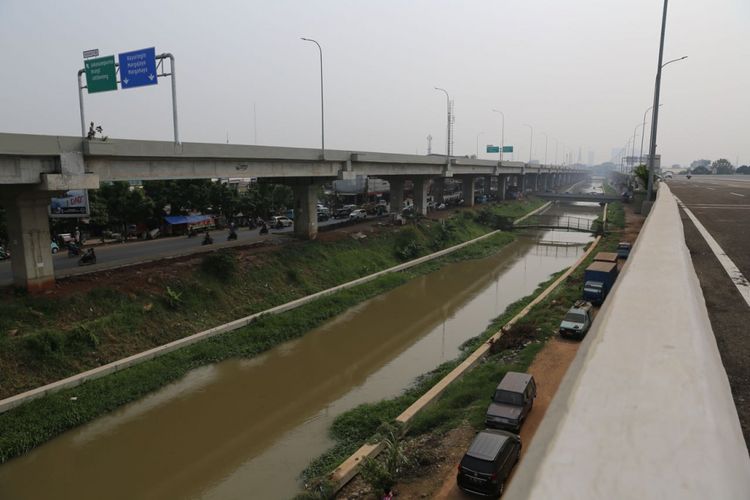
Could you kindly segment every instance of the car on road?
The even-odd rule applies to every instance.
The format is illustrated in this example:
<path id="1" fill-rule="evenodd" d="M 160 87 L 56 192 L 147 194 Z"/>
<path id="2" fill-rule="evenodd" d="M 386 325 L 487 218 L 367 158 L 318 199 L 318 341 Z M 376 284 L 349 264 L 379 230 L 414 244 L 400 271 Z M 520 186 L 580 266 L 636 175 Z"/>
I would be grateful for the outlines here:
<path id="1" fill-rule="evenodd" d="M 293 225 L 293 220 L 285 216 L 274 216 L 270 222 L 270 227 L 275 228 L 288 227 Z"/>
<path id="2" fill-rule="evenodd" d="M 561 336 L 582 339 L 590 328 L 592 321 L 592 305 L 590 302 L 579 300 L 569 309 L 562 321 L 559 328 L 559 332 Z"/>
<path id="3" fill-rule="evenodd" d="M 530 374 L 515 372 L 507 372 L 496 388 L 495 392 L 491 398 L 491 402 L 486 412 L 485 423 L 486 427 L 507 429 L 515 432 L 519 431 L 527 415 L 531 411 L 537 390 L 534 378 Z"/>
<path id="4" fill-rule="evenodd" d="M 365 209 L 353 209 L 349 215 L 349 219 L 352 220 L 361 220 L 366 219 L 367 215 L 367 213 Z"/>
<path id="5" fill-rule="evenodd" d="M 56 254 L 59 250 L 60 249 L 59 245 L 55 241 L 51 241 L 51 252 L 52 254 Z"/>
<path id="6" fill-rule="evenodd" d="M 467 451 L 458 466 L 457 485 L 463 491 L 474 494 L 497 497 L 503 493 L 506 481 L 512 470 L 519 460 L 522 444 L 519 436 L 509 432 L 500 430 L 487 429 L 478 433 Z"/>

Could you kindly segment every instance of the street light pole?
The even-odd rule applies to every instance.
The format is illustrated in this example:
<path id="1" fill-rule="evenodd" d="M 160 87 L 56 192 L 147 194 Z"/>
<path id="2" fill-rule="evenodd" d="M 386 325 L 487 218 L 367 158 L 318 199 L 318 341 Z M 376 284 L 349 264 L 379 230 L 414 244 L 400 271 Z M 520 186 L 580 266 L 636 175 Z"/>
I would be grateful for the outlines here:
<path id="1" fill-rule="evenodd" d="M 544 163 L 546 166 L 547 162 L 548 142 L 549 137 L 547 136 L 549 135 L 544 132 L 539 132 L 545 136 L 545 150 Z"/>
<path id="2" fill-rule="evenodd" d="M 659 106 L 661 75 L 663 67 L 670 63 L 686 58 L 688 56 L 669 61 L 665 64 L 662 63 L 665 34 L 668 0 L 664 0 L 659 52 L 654 94 L 654 99 L 652 112 L 651 133 L 648 163 L 649 173 L 647 191 L 647 200 L 652 201 L 653 197 L 654 165 L 657 143 L 656 145 Z"/>
<path id="3" fill-rule="evenodd" d="M 559 140 L 555 139 L 555 166 L 557 166 L 558 162 L 558 141 Z"/>
<path id="4" fill-rule="evenodd" d="M 450 98 L 448 92 L 442 88 L 434 87 L 435 91 L 436 90 L 442 91 L 446 95 L 447 105 L 447 131 L 446 154 L 446 159 L 447 165 L 450 165 L 450 154 L 451 132 L 451 125 Z"/>
<path id="5" fill-rule="evenodd" d="M 500 114 L 502 119 L 501 132 L 501 140 L 499 156 L 499 160 L 501 163 L 503 159 L 504 141 L 504 114 L 503 112 L 496 109 L 492 109 L 494 110 L 492 111 Z"/>
<path id="6" fill-rule="evenodd" d="M 524 126 L 526 126 L 530 128 L 530 140 L 529 159 L 529 163 L 531 163 L 533 144 L 533 128 L 532 126 L 528 124 L 524 124 Z"/>
<path id="7" fill-rule="evenodd" d="M 635 162 L 634 155 L 635 146 L 636 136 L 637 129 L 641 127 L 643 125 L 639 123 L 635 128 L 634 131 L 633 135 L 631 151 L 632 151 L 631 156 L 633 158 L 633 162 Z M 639 159 L 639 165 L 640 163 L 640 157 Z"/>
<path id="8" fill-rule="evenodd" d="M 325 159 L 325 152 L 324 129 L 324 101 L 323 78 L 323 66 L 322 49 L 319 43 L 315 40 L 307 38 L 302 37 L 301 40 L 312 42 L 316 44 L 319 50 L 320 60 L 320 81 L 321 103 L 321 143 L 322 159 Z"/>

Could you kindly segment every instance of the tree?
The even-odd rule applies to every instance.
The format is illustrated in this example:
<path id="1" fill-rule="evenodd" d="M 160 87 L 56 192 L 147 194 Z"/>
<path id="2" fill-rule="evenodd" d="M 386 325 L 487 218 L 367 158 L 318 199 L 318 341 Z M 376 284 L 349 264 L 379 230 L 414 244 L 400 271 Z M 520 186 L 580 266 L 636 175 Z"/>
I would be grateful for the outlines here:
<path id="1" fill-rule="evenodd" d="M 734 173 L 734 166 L 727 160 L 722 158 L 722 159 L 717 160 L 711 165 L 711 169 L 715 174 L 724 175 L 730 175 Z"/>
<path id="2" fill-rule="evenodd" d="M 700 159 L 702 160 L 697 160 L 692 162 L 690 165 L 690 169 L 692 170 L 699 167 L 707 167 L 711 164 L 710 160 Z"/>
<path id="3" fill-rule="evenodd" d="M 707 167 L 703 166 L 698 166 L 690 171 L 691 174 L 696 175 L 706 175 L 711 174 L 711 172 Z"/>
<path id="4" fill-rule="evenodd" d="M 645 189 L 648 185 L 649 170 L 647 166 L 640 164 L 632 171 L 636 178 L 640 180 Z"/>
<path id="5" fill-rule="evenodd" d="M 744 165 L 739 167 L 738 167 L 735 173 L 740 174 L 750 175 L 750 166 L 746 165 Z"/>

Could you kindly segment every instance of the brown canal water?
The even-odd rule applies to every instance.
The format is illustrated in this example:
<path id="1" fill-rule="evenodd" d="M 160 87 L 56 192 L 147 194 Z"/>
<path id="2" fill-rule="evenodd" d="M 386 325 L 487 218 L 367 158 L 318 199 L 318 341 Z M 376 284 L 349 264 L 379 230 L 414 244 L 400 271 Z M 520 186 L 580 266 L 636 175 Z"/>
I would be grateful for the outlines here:
<path id="1" fill-rule="evenodd" d="M 552 274 L 571 265 L 582 253 L 583 245 L 554 246 L 537 241 L 589 241 L 590 236 L 579 233 L 549 233 L 521 238 L 489 258 L 451 264 L 356 306 L 299 339 L 283 344 L 251 360 L 231 360 L 194 370 L 178 382 L 81 427 L 73 429 L 26 454 L 0 466 L 0 500 L 201 499 L 265 499 L 290 498 L 301 490 L 299 475 L 307 464 L 333 444 L 326 432 L 335 416 L 364 402 L 373 402 L 398 394 L 418 376 L 455 357 L 462 342 L 478 334 L 512 302 L 529 294 Z M 600 207 L 560 206 L 553 211 L 594 218 Z"/>

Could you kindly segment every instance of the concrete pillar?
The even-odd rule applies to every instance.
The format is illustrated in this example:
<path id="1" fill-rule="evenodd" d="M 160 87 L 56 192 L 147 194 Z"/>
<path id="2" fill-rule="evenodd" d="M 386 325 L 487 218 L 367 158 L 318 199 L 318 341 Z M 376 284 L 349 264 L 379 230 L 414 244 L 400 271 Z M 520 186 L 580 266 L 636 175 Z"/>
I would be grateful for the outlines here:
<path id="1" fill-rule="evenodd" d="M 404 194 L 404 178 L 398 177 L 390 177 L 388 178 L 390 193 L 390 212 L 400 214 L 403 208 Z"/>
<path id="2" fill-rule="evenodd" d="M 498 175 L 498 183 L 499 199 L 504 202 L 506 199 L 507 186 L 509 175 Z"/>
<path id="3" fill-rule="evenodd" d="M 432 195 L 436 204 L 444 203 L 445 178 L 440 177 L 432 180 Z"/>
<path id="4" fill-rule="evenodd" d="M 294 194 L 294 234 L 297 238 L 312 240 L 316 239 L 318 230 L 317 211 L 317 202 L 318 184 L 295 184 L 292 186 Z"/>
<path id="5" fill-rule="evenodd" d="M 520 177 L 520 192 L 524 194 L 525 196 L 526 180 L 527 174 L 522 174 Z"/>
<path id="6" fill-rule="evenodd" d="M 427 215 L 427 196 L 429 184 L 429 178 L 421 176 L 412 179 L 413 185 L 413 192 L 415 213 L 423 215 Z"/>
<path id="7" fill-rule="evenodd" d="M 475 177 L 461 177 L 462 187 L 462 196 L 464 200 L 464 206 L 471 207 L 475 205 L 474 201 Z"/>
<path id="8" fill-rule="evenodd" d="M 28 189 L 3 193 L 3 203 L 6 209 L 9 241 L 9 249 L 11 253 L 11 267 L 13 275 L 14 285 L 25 288 L 31 292 L 41 291 L 55 285 L 53 262 L 50 246 L 51 242 L 48 215 L 51 193 L 47 192 Z"/>
<path id="9" fill-rule="evenodd" d="M 534 192 L 538 192 L 539 188 L 539 175 L 540 174 L 537 173 L 533 174 L 533 188 Z"/>

